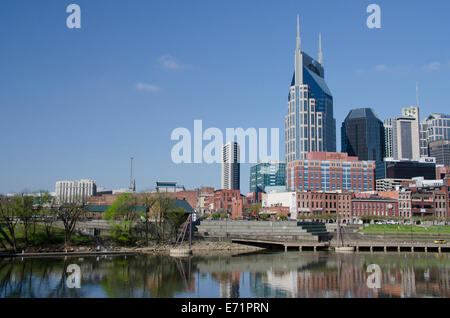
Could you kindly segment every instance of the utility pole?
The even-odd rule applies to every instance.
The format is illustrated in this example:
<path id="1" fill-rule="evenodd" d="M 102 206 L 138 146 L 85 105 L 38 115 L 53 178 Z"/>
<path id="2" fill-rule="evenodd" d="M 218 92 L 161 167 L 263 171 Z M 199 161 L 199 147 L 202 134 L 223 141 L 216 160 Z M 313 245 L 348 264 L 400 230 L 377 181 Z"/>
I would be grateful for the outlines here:
<path id="1" fill-rule="evenodd" d="M 133 178 L 133 159 L 135 158 L 131 157 L 131 161 L 130 174 L 130 183 L 129 188 L 134 194 L 136 190 L 135 181 Z"/>
<path id="2" fill-rule="evenodd" d="M 190 214 L 189 217 L 189 249 L 191 249 L 192 241 L 192 214 Z"/>

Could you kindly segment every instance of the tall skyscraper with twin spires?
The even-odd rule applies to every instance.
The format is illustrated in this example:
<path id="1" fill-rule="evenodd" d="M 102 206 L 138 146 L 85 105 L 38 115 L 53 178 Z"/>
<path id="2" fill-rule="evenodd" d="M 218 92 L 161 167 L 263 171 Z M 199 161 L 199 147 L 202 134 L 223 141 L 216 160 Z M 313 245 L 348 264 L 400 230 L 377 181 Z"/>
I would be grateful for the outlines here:
<path id="1" fill-rule="evenodd" d="M 319 43 L 318 62 L 301 50 L 301 43 L 299 17 L 297 17 L 297 36 L 295 54 L 295 67 L 288 97 L 288 112 L 285 118 L 285 141 L 286 163 L 305 159 L 308 152 L 336 152 L 336 122 L 333 116 L 333 97 L 324 79 L 324 73 L 321 43 L 321 36 L 319 33 Z"/>

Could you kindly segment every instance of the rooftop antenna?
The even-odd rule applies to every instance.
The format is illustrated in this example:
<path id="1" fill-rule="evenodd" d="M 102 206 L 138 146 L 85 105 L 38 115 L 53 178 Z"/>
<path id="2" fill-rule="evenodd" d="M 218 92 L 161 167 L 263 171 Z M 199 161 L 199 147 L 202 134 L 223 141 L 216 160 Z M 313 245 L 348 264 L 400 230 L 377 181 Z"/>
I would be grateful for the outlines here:
<path id="1" fill-rule="evenodd" d="M 419 87 L 417 82 L 416 85 L 416 104 L 419 108 Z"/>
<path id="2" fill-rule="evenodd" d="M 318 57 L 318 61 L 322 66 L 323 62 L 322 45 L 322 43 L 321 32 L 320 34 L 319 32 L 319 48 Z"/>
<path id="3" fill-rule="evenodd" d="M 129 189 L 134 193 L 136 191 L 135 180 L 133 178 L 133 159 L 135 158 L 131 157 L 131 163 L 130 180 L 130 184 Z"/>

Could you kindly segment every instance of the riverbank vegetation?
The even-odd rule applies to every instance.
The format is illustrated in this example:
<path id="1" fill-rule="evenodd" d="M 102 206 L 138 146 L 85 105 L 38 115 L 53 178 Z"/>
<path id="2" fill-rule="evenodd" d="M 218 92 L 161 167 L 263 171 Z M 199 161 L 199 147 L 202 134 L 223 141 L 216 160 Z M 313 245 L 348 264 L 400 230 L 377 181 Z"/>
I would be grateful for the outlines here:
<path id="1" fill-rule="evenodd" d="M 78 221 L 86 216 L 86 202 L 76 202 L 60 204 L 56 204 L 54 198 L 47 192 L 41 192 L 34 196 L 21 194 L 10 197 L 0 197 L 0 248 L 14 252 L 25 249 L 60 243 L 62 235 L 62 242 L 67 250 L 73 243 L 77 244 L 81 235 L 76 234 L 76 226 Z"/>
<path id="2" fill-rule="evenodd" d="M 167 244 L 175 242 L 179 235 L 180 229 L 186 222 L 188 215 L 185 209 L 176 205 L 176 200 L 170 197 L 162 195 L 137 195 L 126 193 L 120 195 L 104 214 L 102 219 L 110 221 L 108 233 L 92 237 L 82 233 L 77 226 L 81 222 L 92 216 L 88 211 L 86 202 L 77 202 L 57 204 L 49 193 L 40 193 L 35 196 L 18 195 L 11 197 L 0 197 L 0 250 L 14 252 L 61 245 L 66 249 L 74 245 L 82 244 L 95 246 L 109 244 L 124 246 L 143 246 L 151 244 Z"/>
<path id="3" fill-rule="evenodd" d="M 124 193 L 118 197 L 104 214 L 103 219 L 110 221 L 110 227 L 109 234 L 104 236 L 119 244 L 127 246 L 132 245 L 147 245 L 151 243 L 165 244 L 175 242 L 179 234 L 180 227 L 185 224 L 188 216 L 184 208 L 176 206 L 176 199 L 162 195 L 142 195 L 138 197 L 132 194 Z"/>
<path id="4" fill-rule="evenodd" d="M 423 226 L 413 225 L 406 225 L 384 224 L 371 224 L 368 226 L 363 228 L 358 232 L 365 233 L 402 233 L 425 234 L 450 234 L 450 226 L 443 226 L 445 225 L 438 226 L 436 225 L 427 227 Z"/>

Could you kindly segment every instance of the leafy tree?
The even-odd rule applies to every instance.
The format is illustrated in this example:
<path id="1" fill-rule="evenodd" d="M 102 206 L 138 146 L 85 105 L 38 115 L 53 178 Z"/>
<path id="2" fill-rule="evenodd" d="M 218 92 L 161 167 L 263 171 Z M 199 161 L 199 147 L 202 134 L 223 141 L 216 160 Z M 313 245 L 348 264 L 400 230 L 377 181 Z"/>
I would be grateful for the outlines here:
<path id="1" fill-rule="evenodd" d="M 14 252 L 18 251 L 17 250 L 16 229 L 17 225 L 20 221 L 17 210 L 15 209 L 13 200 L 8 198 L 0 198 L 0 234 L 6 242 L 10 245 Z M 4 229 L 5 229 L 6 227 L 6 233 Z"/>
<path id="2" fill-rule="evenodd" d="M 127 245 L 131 244 L 134 240 L 133 236 L 131 234 L 131 228 L 132 224 L 131 221 L 122 221 L 122 222 L 114 224 L 111 225 L 110 232 L 111 238 L 116 242 L 123 245 Z"/>
<path id="3" fill-rule="evenodd" d="M 38 209 L 44 228 L 47 240 L 51 241 L 54 237 L 54 229 L 53 225 L 57 218 L 57 213 L 58 213 L 57 209 L 54 205 L 54 200 L 50 193 L 46 191 L 41 193 L 37 199 Z"/>
<path id="4" fill-rule="evenodd" d="M 156 222 L 157 228 L 157 241 L 165 241 L 165 223 L 168 213 L 174 209 L 175 204 L 176 200 L 171 197 L 163 195 L 155 196 L 155 202 L 152 207 L 151 213 L 154 218 Z"/>
<path id="5" fill-rule="evenodd" d="M 228 213 L 223 212 L 223 213 L 220 214 L 220 218 L 223 219 L 227 219 L 228 217 Z"/>
<path id="6" fill-rule="evenodd" d="M 269 214 L 263 213 L 264 214 L 260 214 L 259 217 L 263 220 L 265 220 L 269 218 L 270 217 Z"/>
<path id="7" fill-rule="evenodd" d="M 148 244 L 149 240 L 149 236 L 152 228 L 152 224 L 151 220 L 148 216 L 147 213 L 143 213 L 140 218 L 143 227 L 146 243 Z M 144 194 L 141 198 L 140 201 L 142 205 L 146 208 L 146 211 L 151 211 L 156 202 L 156 198 L 153 196 Z"/>
<path id="8" fill-rule="evenodd" d="M 170 225 L 171 225 L 171 229 L 175 238 L 177 238 L 178 234 L 178 231 L 180 227 L 186 220 L 188 216 L 184 208 L 175 208 L 167 212 L 167 219 Z"/>
<path id="9" fill-rule="evenodd" d="M 32 196 L 26 196 L 22 194 L 14 196 L 12 201 L 13 205 L 16 210 L 21 221 L 23 225 L 24 229 L 25 244 L 28 246 L 29 242 L 29 234 L 32 223 L 35 221 L 34 216 L 34 211 L 33 207 L 34 199 Z"/>
<path id="10" fill-rule="evenodd" d="M 259 216 L 259 213 L 261 209 L 261 205 L 254 205 L 249 208 L 251 209 L 249 209 L 252 216 L 257 217 Z"/>
<path id="11" fill-rule="evenodd" d="M 76 227 L 76 225 L 79 220 L 86 212 L 86 202 L 80 201 L 81 202 L 69 203 L 65 203 L 59 206 L 57 212 L 58 217 L 63 221 L 65 235 L 64 236 L 65 248 L 69 247 L 71 242 L 71 237 Z"/>
<path id="12" fill-rule="evenodd" d="M 214 219 L 212 220 L 217 219 L 219 218 L 219 214 L 215 212 L 211 214 L 211 219 Z"/>
<path id="13" fill-rule="evenodd" d="M 103 218 L 107 220 L 120 220 L 118 219 L 133 221 L 140 215 L 137 211 L 137 199 L 135 195 L 130 193 L 121 193 L 118 197 L 111 205 L 107 211 L 104 214 Z"/>

